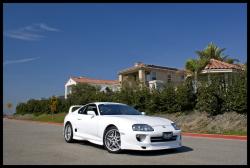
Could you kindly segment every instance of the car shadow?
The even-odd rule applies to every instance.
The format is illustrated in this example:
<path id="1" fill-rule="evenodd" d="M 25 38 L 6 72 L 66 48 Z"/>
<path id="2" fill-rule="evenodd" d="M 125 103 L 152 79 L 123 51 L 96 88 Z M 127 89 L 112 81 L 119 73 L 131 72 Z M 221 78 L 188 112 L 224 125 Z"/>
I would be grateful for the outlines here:
<path id="1" fill-rule="evenodd" d="M 129 150 L 123 150 L 120 154 L 134 155 L 141 156 L 150 156 L 165 155 L 172 154 L 183 153 L 193 151 L 193 148 L 191 148 L 187 146 L 182 146 L 182 147 L 174 149 L 165 149 L 161 150 L 145 151 Z M 75 141 L 75 143 L 86 146 L 91 146 L 97 148 L 101 150 L 105 150 L 103 146 L 91 143 L 87 141 Z"/>
<path id="2" fill-rule="evenodd" d="M 80 140 L 82 141 L 75 140 L 74 143 L 75 143 L 86 146 L 90 146 L 104 150 L 105 150 L 103 146 L 92 143 L 88 141 Z"/>
<path id="3" fill-rule="evenodd" d="M 125 150 L 121 152 L 124 154 L 130 155 L 145 156 L 152 156 L 165 155 L 174 154 L 188 152 L 193 151 L 193 149 L 189 147 L 185 146 L 182 146 L 182 147 L 174 149 L 166 149 L 160 150 L 144 151 L 129 150 Z"/>

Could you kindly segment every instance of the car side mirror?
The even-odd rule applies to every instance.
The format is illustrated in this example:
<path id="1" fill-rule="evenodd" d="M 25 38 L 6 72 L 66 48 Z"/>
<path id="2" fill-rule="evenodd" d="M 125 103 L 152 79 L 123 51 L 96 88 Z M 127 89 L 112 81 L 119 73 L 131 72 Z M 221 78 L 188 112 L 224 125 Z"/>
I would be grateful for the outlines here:
<path id="1" fill-rule="evenodd" d="M 141 112 L 142 115 L 146 115 L 146 113 L 145 112 Z"/>
<path id="2" fill-rule="evenodd" d="M 95 116 L 96 115 L 94 111 L 87 111 L 87 115 L 90 115 Z"/>

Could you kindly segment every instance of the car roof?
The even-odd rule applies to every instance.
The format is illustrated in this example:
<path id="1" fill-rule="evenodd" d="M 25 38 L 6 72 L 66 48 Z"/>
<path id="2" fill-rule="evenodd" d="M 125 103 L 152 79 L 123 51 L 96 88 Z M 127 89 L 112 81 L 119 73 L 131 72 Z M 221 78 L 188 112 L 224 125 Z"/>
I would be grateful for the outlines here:
<path id="1" fill-rule="evenodd" d="M 104 104 L 115 104 L 126 105 L 122 103 L 112 102 L 94 102 L 92 103 L 88 103 L 91 104 L 97 104 L 95 105 Z"/>

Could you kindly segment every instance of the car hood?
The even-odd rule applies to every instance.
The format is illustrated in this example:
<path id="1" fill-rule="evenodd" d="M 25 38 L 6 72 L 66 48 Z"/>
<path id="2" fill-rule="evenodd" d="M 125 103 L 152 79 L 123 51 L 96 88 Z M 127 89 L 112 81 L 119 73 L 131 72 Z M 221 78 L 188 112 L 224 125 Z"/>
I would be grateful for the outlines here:
<path id="1" fill-rule="evenodd" d="M 172 121 L 165 118 L 157 117 L 148 116 L 142 115 L 110 115 L 108 116 L 104 116 L 106 117 L 110 117 L 116 120 L 122 121 L 126 121 L 131 123 L 132 124 L 147 124 L 154 127 L 155 126 L 164 125 L 168 126 L 166 125 L 171 125 Z"/>

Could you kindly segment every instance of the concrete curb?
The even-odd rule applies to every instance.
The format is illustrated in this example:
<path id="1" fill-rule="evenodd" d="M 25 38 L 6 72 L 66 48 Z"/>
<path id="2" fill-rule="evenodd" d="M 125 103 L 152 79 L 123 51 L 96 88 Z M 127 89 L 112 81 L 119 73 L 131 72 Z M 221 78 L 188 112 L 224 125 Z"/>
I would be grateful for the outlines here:
<path id="1" fill-rule="evenodd" d="M 247 140 L 247 136 L 241 136 L 233 135 L 229 135 L 213 134 L 206 134 L 194 133 L 182 132 L 183 137 L 184 136 L 197 137 L 214 138 L 226 139 L 237 140 L 242 140 L 246 141 Z M 12 119 L 10 120 L 23 121 L 35 123 L 48 124 L 50 124 L 59 126 L 63 126 L 63 123 L 47 122 L 38 121 L 26 120 L 16 119 Z M 8 118 L 6 119 L 11 119 L 9 118 Z"/>
<path id="2" fill-rule="evenodd" d="M 63 123 L 50 122 L 36 121 L 24 119 L 18 119 L 8 118 L 4 118 L 2 119 L 16 120 L 14 121 L 28 122 L 35 123 L 46 124 L 50 124 L 59 126 L 63 126 Z"/>
<path id="3" fill-rule="evenodd" d="M 199 137 L 214 138 L 228 139 L 239 140 L 247 140 L 247 136 L 241 136 L 233 135 L 229 135 L 213 134 L 205 134 L 193 133 L 189 133 L 183 132 L 182 135 L 184 136 Z"/>

